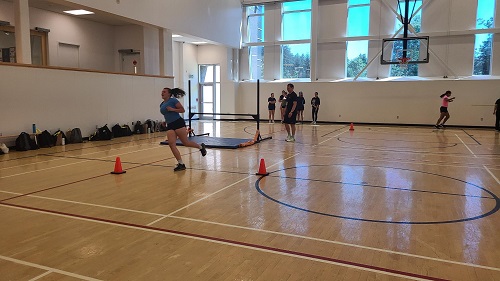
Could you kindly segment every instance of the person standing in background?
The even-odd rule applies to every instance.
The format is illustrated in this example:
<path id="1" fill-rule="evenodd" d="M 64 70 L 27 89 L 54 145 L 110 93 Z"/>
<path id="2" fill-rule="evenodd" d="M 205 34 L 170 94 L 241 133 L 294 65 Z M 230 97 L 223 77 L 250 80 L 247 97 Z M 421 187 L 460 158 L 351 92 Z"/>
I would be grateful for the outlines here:
<path id="1" fill-rule="evenodd" d="M 280 107 L 281 117 L 281 123 L 283 123 L 284 119 L 285 109 L 286 111 L 287 97 L 287 92 L 283 90 L 282 93 L 279 98 Z"/>
<path id="2" fill-rule="evenodd" d="M 288 136 L 286 140 L 288 142 L 295 142 L 295 135 L 296 127 L 295 127 L 297 111 L 296 112 L 297 104 L 297 95 L 294 91 L 294 85 L 290 83 L 287 86 L 287 92 L 288 90 L 286 109 L 284 116 L 284 118 L 285 128 L 288 134 Z"/>
<path id="3" fill-rule="evenodd" d="M 268 103 L 269 117 L 269 123 L 274 123 L 275 109 L 276 99 L 274 97 L 274 93 L 271 93 L 271 95 L 268 99 Z"/>
<path id="4" fill-rule="evenodd" d="M 495 103 L 493 114 L 496 115 L 496 119 L 495 128 L 496 131 L 500 131 L 500 111 L 498 110 L 500 105 L 500 99 L 497 99 L 497 101 Z"/>
<path id="5" fill-rule="evenodd" d="M 320 104 L 320 99 L 318 96 L 318 92 L 316 92 L 315 91 L 314 96 L 311 100 L 312 110 L 312 117 L 313 121 L 312 124 L 316 124 L 317 122 L 318 115 Z"/>
<path id="6" fill-rule="evenodd" d="M 303 92 L 301 91 L 299 91 L 299 95 L 297 99 L 297 124 L 303 123 L 304 118 L 303 114 L 305 102 L 305 100 L 303 96 Z"/>

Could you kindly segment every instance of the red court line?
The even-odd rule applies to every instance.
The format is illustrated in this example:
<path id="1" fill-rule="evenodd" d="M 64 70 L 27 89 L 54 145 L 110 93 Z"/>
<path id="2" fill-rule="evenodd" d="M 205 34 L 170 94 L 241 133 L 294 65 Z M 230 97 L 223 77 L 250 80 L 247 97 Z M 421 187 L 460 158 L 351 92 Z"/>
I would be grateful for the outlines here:
<path id="1" fill-rule="evenodd" d="M 209 236 L 161 228 L 141 225 L 112 220 L 93 217 L 50 210 L 40 208 L 25 206 L 3 202 L 0 201 L 0 205 L 5 205 L 19 208 L 66 216 L 100 222 L 102 222 L 131 227 L 148 230 L 152 230 L 167 233 L 182 235 L 190 237 L 198 238 L 230 244 L 275 252 L 294 255 L 301 257 L 305 257 L 310 258 L 347 265 L 390 273 L 397 274 L 404 276 L 435 281 L 451 281 L 449 280 L 407 272 L 386 268 L 332 258 L 311 254 L 301 252 L 293 251 L 272 247 L 249 243 Z"/>

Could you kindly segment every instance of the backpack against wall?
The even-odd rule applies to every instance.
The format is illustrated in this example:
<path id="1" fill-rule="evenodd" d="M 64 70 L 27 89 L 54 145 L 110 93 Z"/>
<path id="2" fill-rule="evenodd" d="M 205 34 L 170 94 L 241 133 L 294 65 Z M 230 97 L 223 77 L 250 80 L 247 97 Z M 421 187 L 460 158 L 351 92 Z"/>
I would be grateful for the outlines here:
<path id="1" fill-rule="evenodd" d="M 127 125 L 126 124 L 121 126 L 122 131 L 122 135 L 125 136 L 130 136 L 134 133 L 130 130 L 132 129 Z"/>
<path id="2" fill-rule="evenodd" d="M 21 151 L 34 150 L 39 148 L 38 146 L 33 139 L 31 139 L 30 135 L 25 132 L 22 132 L 16 139 L 16 147 L 15 147 L 17 151 Z"/>
<path id="3" fill-rule="evenodd" d="M 89 138 L 89 141 L 109 140 L 110 140 L 113 138 L 113 134 L 106 124 L 102 127 L 98 128 L 96 132 L 92 134 Z"/>
<path id="4" fill-rule="evenodd" d="M 142 121 L 136 121 L 136 124 L 135 122 L 133 133 L 136 134 L 143 134 L 144 132 L 144 128 L 141 122 Z"/>
<path id="5" fill-rule="evenodd" d="M 66 136 L 67 136 L 66 143 L 82 143 L 83 141 L 83 140 L 80 128 L 74 128 L 74 129 L 67 131 Z"/>
<path id="6" fill-rule="evenodd" d="M 112 130 L 112 134 L 114 138 L 120 137 L 124 136 L 122 132 L 122 127 L 118 124 L 117 124 L 113 126 L 111 130 Z"/>
<path id="7" fill-rule="evenodd" d="M 41 134 L 37 134 L 36 136 L 38 145 L 40 148 L 48 148 L 54 146 L 54 144 L 52 134 L 46 130 L 44 130 Z"/>

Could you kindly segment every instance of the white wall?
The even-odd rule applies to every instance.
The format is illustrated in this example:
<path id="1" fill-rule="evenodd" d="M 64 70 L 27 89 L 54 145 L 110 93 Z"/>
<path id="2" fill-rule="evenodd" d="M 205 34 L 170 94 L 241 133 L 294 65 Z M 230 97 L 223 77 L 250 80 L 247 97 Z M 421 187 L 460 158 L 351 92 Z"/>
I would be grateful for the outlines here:
<path id="1" fill-rule="evenodd" d="M 239 0 L 220 0 L 214 1 L 184 0 L 175 2 L 162 0 L 134 1 L 113 1 L 91 0 L 73 0 L 69 1 L 60 1 L 72 3 L 122 16 L 155 26 L 169 29 L 175 32 L 182 33 L 202 38 L 228 46 L 239 49 L 240 43 L 241 11 L 241 4 Z"/>
<path id="2" fill-rule="evenodd" d="M 351 123 L 419 124 L 426 125 L 434 125 L 439 115 L 440 100 L 439 96 L 447 90 L 451 90 L 456 99 L 449 107 L 451 117 L 447 124 L 452 125 L 477 126 L 493 126 L 495 121 L 493 110 L 494 104 L 500 95 L 498 87 L 500 80 L 455 81 L 451 80 L 434 81 L 390 82 L 385 81 L 363 82 L 345 82 L 329 83 L 325 82 L 305 83 L 294 83 L 296 92 L 303 91 L 306 102 L 304 115 L 306 120 L 311 120 L 311 110 L 310 101 L 315 91 L 318 91 L 321 103 L 318 121 Z M 239 85 L 237 112 L 254 112 L 256 104 L 256 83 L 250 82 L 244 82 Z M 286 83 L 261 83 L 260 112 L 263 119 L 267 118 L 267 99 L 271 92 L 279 93 L 286 88 Z"/>
<path id="3" fill-rule="evenodd" d="M 0 130 L 3 135 L 17 135 L 22 131 L 31 132 L 31 124 L 35 123 L 39 129 L 43 130 L 47 129 L 53 132 L 58 129 L 65 130 L 76 127 L 80 127 L 84 136 L 88 136 L 95 131 L 96 125 L 102 126 L 107 123 L 109 127 L 117 123 L 130 125 L 132 121 L 151 119 L 162 119 L 158 106 L 161 101 L 160 93 L 163 87 L 173 87 L 173 79 L 169 78 L 150 77 L 60 70 L 15 66 L 0 64 L 0 80 L 1 90 L 0 97 L 2 101 L 0 105 Z"/>

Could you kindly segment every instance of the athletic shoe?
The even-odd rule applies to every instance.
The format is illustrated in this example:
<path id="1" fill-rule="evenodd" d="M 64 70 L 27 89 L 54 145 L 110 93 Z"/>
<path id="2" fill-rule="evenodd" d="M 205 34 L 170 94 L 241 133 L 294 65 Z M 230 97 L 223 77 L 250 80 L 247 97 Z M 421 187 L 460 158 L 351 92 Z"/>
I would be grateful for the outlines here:
<path id="1" fill-rule="evenodd" d="M 177 171 L 181 171 L 186 169 L 186 166 L 183 164 L 179 164 L 179 162 L 175 168 L 174 167 L 174 172 Z"/>
<path id="2" fill-rule="evenodd" d="M 445 128 L 444 124 L 439 125 L 440 128 L 443 129 Z"/>
<path id="3" fill-rule="evenodd" d="M 288 142 L 295 142 L 295 141 L 294 137 L 290 137 L 285 140 Z"/>
<path id="4" fill-rule="evenodd" d="M 440 125 L 435 125 L 434 126 L 436 129 L 440 129 L 441 128 Z"/>
<path id="5" fill-rule="evenodd" d="M 203 157 L 204 156 L 207 154 L 206 148 L 204 143 L 201 143 L 201 147 L 200 151 Z"/>

